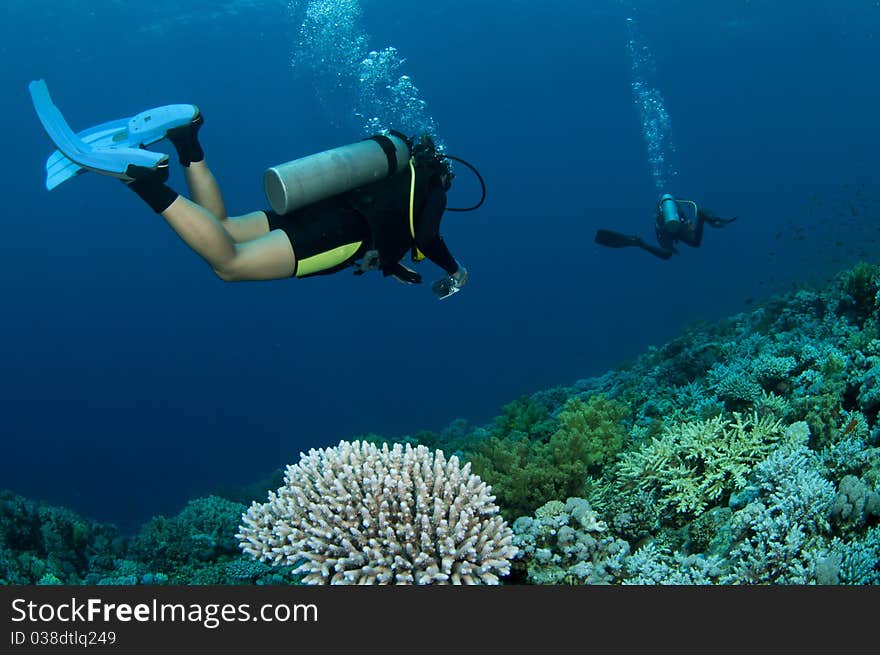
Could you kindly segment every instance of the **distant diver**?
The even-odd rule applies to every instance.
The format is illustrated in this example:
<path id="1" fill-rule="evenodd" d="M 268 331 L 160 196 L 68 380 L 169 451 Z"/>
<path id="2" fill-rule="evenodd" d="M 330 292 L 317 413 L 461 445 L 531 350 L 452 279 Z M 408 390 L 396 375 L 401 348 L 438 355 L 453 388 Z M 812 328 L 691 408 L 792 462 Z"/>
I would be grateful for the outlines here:
<path id="1" fill-rule="evenodd" d="M 208 167 L 197 135 L 205 120 L 196 105 L 168 105 L 143 112 L 131 118 L 105 123 L 74 134 L 51 99 L 43 79 L 30 83 L 32 99 L 41 123 L 58 150 L 46 161 L 46 185 L 49 190 L 82 172 L 91 171 L 120 179 L 169 224 L 182 240 L 208 263 L 223 281 L 269 280 L 330 274 L 352 267 L 356 275 L 376 270 L 407 284 L 421 284 L 422 275 L 400 263 L 409 250 L 413 262 L 429 259 L 447 274 L 431 286 L 436 297 L 444 299 L 459 291 L 468 280 L 468 270 L 453 257 L 438 230 L 445 211 L 475 210 L 485 200 L 485 185 L 478 171 L 466 161 L 440 152 L 427 134 L 417 140 L 393 131 L 271 167 L 264 174 L 265 193 L 272 208 L 229 218 L 216 180 Z M 482 199 L 470 208 L 448 208 L 446 195 L 454 176 L 447 159 L 459 160 L 475 172 L 482 187 Z M 168 156 L 144 148 L 167 137 L 177 152 L 192 200 L 181 196 L 166 184 L 169 174 Z"/>
<path id="2" fill-rule="evenodd" d="M 695 248 L 700 247 L 702 240 L 704 223 L 714 227 L 722 227 L 736 220 L 736 217 L 727 219 L 718 217 L 701 208 L 692 200 L 677 199 L 668 193 L 662 195 L 658 202 L 655 220 L 655 234 L 659 247 L 647 243 L 637 235 L 627 235 L 599 228 L 595 236 L 595 242 L 601 245 L 614 248 L 639 247 L 662 259 L 666 260 L 678 252 L 675 246 L 678 241 Z M 692 206 L 695 220 L 690 219 L 682 209 L 682 205 Z"/>

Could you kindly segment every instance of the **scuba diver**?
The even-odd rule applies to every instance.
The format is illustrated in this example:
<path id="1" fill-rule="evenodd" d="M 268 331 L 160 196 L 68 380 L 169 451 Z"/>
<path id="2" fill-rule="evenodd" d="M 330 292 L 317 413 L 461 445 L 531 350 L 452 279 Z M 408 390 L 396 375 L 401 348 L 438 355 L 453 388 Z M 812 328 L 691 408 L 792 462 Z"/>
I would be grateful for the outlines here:
<path id="1" fill-rule="evenodd" d="M 50 98 L 44 81 L 31 82 L 32 99 L 43 126 L 58 149 L 48 160 L 46 185 L 49 189 L 86 170 L 119 178 L 155 212 L 160 214 L 181 239 L 210 265 L 215 274 L 224 281 L 270 280 L 330 274 L 352 267 L 356 275 L 377 270 L 406 284 L 421 284 L 422 275 L 400 263 L 409 250 L 413 262 L 429 259 L 447 274 L 431 286 L 440 300 L 458 292 L 468 280 L 468 270 L 453 257 L 438 230 L 445 211 L 475 210 L 485 200 L 485 184 L 477 171 L 464 160 L 439 152 L 428 134 L 416 140 L 394 131 L 267 169 L 263 180 L 271 209 L 229 217 L 216 179 L 207 164 L 198 134 L 205 120 L 196 105 L 167 105 L 74 134 Z M 460 161 L 476 172 L 484 191 L 481 201 L 471 208 L 447 208 L 446 196 L 454 176 L 448 159 Z M 167 137 L 176 150 L 192 200 L 168 187 L 168 156 L 144 148 Z"/>
<path id="2" fill-rule="evenodd" d="M 704 224 L 720 228 L 736 220 L 736 217 L 727 219 L 714 216 L 708 211 L 697 206 L 694 201 L 678 199 L 667 193 L 662 195 L 658 202 L 655 220 L 655 235 L 659 246 L 655 246 L 634 235 L 627 235 L 599 228 L 595 236 L 595 242 L 608 247 L 617 248 L 633 246 L 641 248 L 662 259 L 666 260 L 678 252 L 674 244 L 680 241 L 694 248 L 701 246 Z M 682 205 L 693 206 L 695 220 L 691 220 L 682 209 Z"/>

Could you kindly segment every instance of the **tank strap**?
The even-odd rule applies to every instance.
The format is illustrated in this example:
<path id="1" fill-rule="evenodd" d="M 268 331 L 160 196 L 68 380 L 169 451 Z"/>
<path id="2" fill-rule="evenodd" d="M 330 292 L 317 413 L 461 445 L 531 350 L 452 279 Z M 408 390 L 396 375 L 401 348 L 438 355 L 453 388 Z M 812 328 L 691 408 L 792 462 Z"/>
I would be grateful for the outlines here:
<path id="1" fill-rule="evenodd" d="M 691 200 L 682 200 L 676 199 L 675 203 L 687 204 L 692 205 L 694 209 L 695 215 L 699 215 L 699 209 L 696 202 Z"/>
<path id="2" fill-rule="evenodd" d="M 377 134 L 362 140 L 372 140 L 378 143 L 385 154 L 388 162 L 388 176 L 393 175 L 397 170 L 397 154 L 395 145 L 388 136 Z"/>

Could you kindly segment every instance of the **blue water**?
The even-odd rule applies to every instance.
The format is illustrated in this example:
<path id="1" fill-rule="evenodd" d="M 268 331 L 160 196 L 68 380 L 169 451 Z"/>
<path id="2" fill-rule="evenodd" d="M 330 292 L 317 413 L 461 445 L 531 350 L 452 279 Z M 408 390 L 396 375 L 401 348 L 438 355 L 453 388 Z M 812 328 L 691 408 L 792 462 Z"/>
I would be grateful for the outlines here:
<path id="1" fill-rule="evenodd" d="M 362 138 L 348 88 L 334 94 L 334 81 L 290 66 L 302 16 L 279 0 L 188 2 L 185 16 L 174 2 L 99 1 L 62 7 L 50 0 L 17 0 L 0 8 L 0 124 L 6 125 L 0 278 L 0 486 L 130 528 L 155 514 L 176 512 L 190 496 L 253 481 L 296 459 L 300 451 L 368 433 L 395 435 L 441 429 L 456 417 L 485 423 L 518 396 L 602 373 L 700 320 L 717 320 L 800 284 L 816 284 L 861 259 L 878 261 L 880 141 L 876 115 L 880 92 L 880 2 L 869 0 L 597 2 L 453 0 L 440 4 L 362 0 L 356 28 L 376 51 L 393 45 L 449 152 L 477 164 L 489 186 L 488 200 L 475 214 L 448 214 L 442 230 L 453 253 L 470 270 L 470 284 L 454 297 L 439 303 L 428 289 L 346 272 L 324 278 L 231 284 L 222 282 L 148 208 L 118 182 L 89 173 L 47 193 L 42 168 L 51 148 L 30 106 L 26 83 L 43 77 L 74 130 L 167 103 L 196 102 L 207 119 L 201 138 L 231 214 L 265 208 L 261 176 L 267 166 Z M 637 20 L 639 44 L 655 63 L 644 81 L 660 94 L 669 118 L 670 191 L 740 220 L 722 231 L 707 229 L 703 246 L 663 262 L 641 251 L 602 249 L 591 240 L 599 227 L 651 236 L 655 190 L 627 52 L 626 17 Z M 470 205 L 479 190 L 461 167 L 449 204 Z M 171 186 L 184 192 L 183 178 L 173 157 Z M 427 262 L 420 269 L 428 282 L 442 275 Z"/>

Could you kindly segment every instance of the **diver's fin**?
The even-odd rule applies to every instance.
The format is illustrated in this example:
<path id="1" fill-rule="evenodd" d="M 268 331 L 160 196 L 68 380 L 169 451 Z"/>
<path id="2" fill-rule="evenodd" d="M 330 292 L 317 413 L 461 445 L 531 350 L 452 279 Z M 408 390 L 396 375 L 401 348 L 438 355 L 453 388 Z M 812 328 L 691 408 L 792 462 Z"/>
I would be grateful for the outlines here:
<path id="1" fill-rule="evenodd" d="M 58 149 L 46 161 L 46 187 L 50 190 L 74 176 L 88 170 L 130 181 L 143 171 L 153 169 L 167 161 L 168 155 L 146 151 L 141 148 L 163 139 L 169 129 L 188 124 L 198 113 L 198 108 L 193 105 L 167 105 L 142 112 L 131 118 L 106 122 L 74 134 L 58 109 L 52 102 L 44 80 L 30 82 L 29 88 L 35 109 L 46 132 Z"/>
<path id="2" fill-rule="evenodd" d="M 68 158 L 59 150 L 55 150 L 46 161 L 46 189 L 52 190 L 63 182 L 81 173 L 86 172 L 85 168 Z M 127 122 L 124 118 L 87 129 L 77 134 L 81 140 L 90 145 L 100 147 L 102 143 L 115 143 L 114 139 L 125 130 Z"/>
<path id="3" fill-rule="evenodd" d="M 38 80 L 30 83 L 29 87 L 34 107 L 47 134 L 62 154 L 75 164 L 84 169 L 130 181 L 135 178 L 127 174 L 129 167 L 139 167 L 143 169 L 153 169 L 169 157 L 163 154 L 125 146 L 96 149 L 72 131 L 58 108 L 53 104 L 44 80 Z M 47 189 L 50 182 L 47 177 Z"/>
<path id="4" fill-rule="evenodd" d="M 636 236 L 622 234 L 608 230 L 600 229 L 596 231 L 595 239 L 595 243 L 609 247 L 618 248 L 632 246 L 639 246 L 641 242 L 640 238 Z"/>

